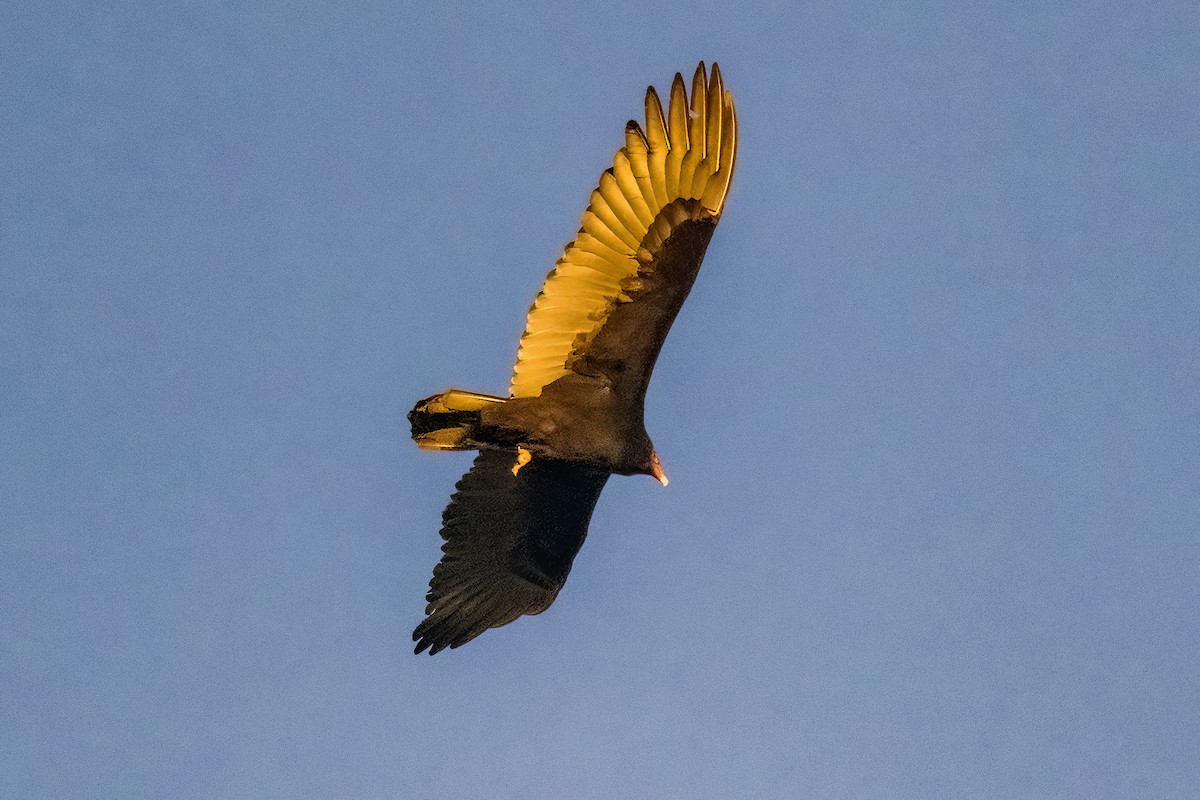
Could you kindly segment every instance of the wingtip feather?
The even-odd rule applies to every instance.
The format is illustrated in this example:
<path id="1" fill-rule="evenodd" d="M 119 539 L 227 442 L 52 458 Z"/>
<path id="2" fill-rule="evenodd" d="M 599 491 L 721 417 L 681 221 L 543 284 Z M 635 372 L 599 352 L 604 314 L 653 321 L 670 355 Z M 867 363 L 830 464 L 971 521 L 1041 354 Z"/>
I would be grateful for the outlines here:
<path id="1" fill-rule="evenodd" d="M 654 86 L 649 86 L 646 91 L 645 110 L 647 119 L 646 134 L 652 150 L 670 148 L 667 134 L 667 126 L 661 101 Z"/>

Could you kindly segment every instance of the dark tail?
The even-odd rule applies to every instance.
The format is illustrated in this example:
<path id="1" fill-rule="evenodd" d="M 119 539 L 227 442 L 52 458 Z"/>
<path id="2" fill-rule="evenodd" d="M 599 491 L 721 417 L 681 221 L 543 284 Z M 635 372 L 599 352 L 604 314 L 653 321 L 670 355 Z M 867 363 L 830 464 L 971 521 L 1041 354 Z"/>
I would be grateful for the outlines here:
<path id="1" fill-rule="evenodd" d="M 453 450 L 472 449 L 477 447 L 470 438 L 480 421 L 480 410 L 490 404 L 506 402 L 503 398 L 452 389 L 419 402 L 408 415 L 414 440 L 420 448 L 432 450 Z"/>

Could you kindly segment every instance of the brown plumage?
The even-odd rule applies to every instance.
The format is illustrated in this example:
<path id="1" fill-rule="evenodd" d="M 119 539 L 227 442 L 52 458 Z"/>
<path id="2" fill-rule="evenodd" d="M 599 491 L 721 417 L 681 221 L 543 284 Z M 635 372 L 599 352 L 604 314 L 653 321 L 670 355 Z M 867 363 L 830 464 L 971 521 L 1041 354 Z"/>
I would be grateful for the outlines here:
<path id="1" fill-rule="evenodd" d="M 609 474 L 646 474 L 667 481 L 644 425 L 643 402 L 653 367 L 670 327 L 692 285 L 723 208 L 736 160 L 736 116 L 716 63 L 709 77 L 702 62 L 694 73 L 690 103 L 681 74 L 675 76 L 666 115 L 653 86 L 646 91 L 646 129 L 630 120 L 625 143 L 593 192 L 577 238 L 567 246 L 531 308 L 521 340 L 508 399 L 452 389 L 422 401 L 409 414 L 414 439 L 422 449 L 481 450 L 443 513 L 443 558 L 433 572 L 425 619 L 413 633 L 417 653 L 458 647 L 486 630 L 547 609 L 559 592 L 585 537 L 590 517 Z"/>

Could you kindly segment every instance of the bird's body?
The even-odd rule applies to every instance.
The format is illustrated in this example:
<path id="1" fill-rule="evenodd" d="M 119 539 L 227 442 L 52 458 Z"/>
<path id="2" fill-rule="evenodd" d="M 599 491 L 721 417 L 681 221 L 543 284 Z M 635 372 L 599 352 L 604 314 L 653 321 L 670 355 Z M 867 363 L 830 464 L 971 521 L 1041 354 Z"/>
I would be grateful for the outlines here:
<path id="1" fill-rule="evenodd" d="M 650 457 L 652 445 L 643 425 L 641 413 L 631 414 L 610 387 L 596 379 L 571 375 L 558 379 L 539 396 L 531 398 L 513 398 L 503 404 L 483 410 L 479 431 L 482 446 L 524 447 L 536 458 L 551 458 L 585 464 L 610 472 L 628 475 L 642 471 Z"/>
<path id="2" fill-rule="evenodd" d="M 666 116 L 652 87 L 647 92 L 647 131 L 630 121 L 626 128 L 626 143 L 594 192 L 577 238 L 568 246 L 530 310 L 508 399 L 452 389 L 419 402 L 409 415 L 414 439 L 424 449 L 481 450 L 443 515 L 444 556 L 431 581 L 426 619 L 414 632 L 418 652 L 459 646 L 487 629 L 548 608 L 562 586 L 584 538 L 594 505 L 610 474 L 647 474 L 667 483 L 644 423 L 644 398 L 653 367 L 672 322 L 690 290 L 722 210 L 734 165 L 737 120 L 716 64 L 710 82 L 702 63 L 695 72 L 690 108 L 681 75 L 676 75 Z"/>

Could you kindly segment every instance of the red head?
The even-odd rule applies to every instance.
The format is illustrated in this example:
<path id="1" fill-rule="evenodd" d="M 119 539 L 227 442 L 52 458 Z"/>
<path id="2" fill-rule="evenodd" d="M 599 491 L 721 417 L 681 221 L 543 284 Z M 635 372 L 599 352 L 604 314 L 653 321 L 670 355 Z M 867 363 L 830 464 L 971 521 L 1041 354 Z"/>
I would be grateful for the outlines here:
<path id="1" fill-rule="evenodd" d="M 650 475 L 660 482 L 664 487 L 668 485 L 669 481 L 663 469 L 657 453 L 651 449 L 649 463 L 643 474 Z"/>

